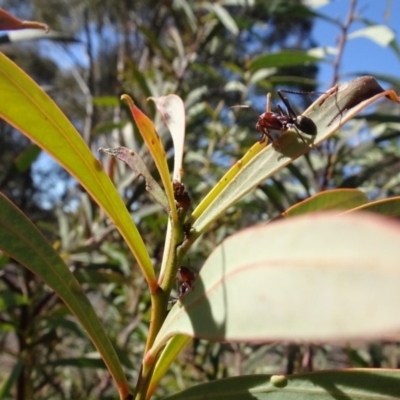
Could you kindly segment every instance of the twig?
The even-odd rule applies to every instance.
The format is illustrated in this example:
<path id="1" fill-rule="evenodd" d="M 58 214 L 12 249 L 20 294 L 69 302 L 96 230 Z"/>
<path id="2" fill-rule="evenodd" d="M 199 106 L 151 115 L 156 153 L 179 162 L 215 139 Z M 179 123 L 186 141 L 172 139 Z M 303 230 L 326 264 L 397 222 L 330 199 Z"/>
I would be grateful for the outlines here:
<path id="1" fill-rule="evenodd" d="M 330 86 L 331 87 L 335 86 L 337 83 L 339 75 L 339 69 L 341 61 L 343 55 L 344 47 L 346 43 L 348 30 L 350 26 L 354 19 L 354 14 L 357 0 L 351 0 L 348 14 L 346 20 L 342 26 L 341 31 L 340 38 L 339 36 L 338 51 L 337 56 L 334 62 L 333 69 L 333 75 L 332 82 Z"/>
<path id="2" fill-rule="evenodd" d="M 341 28 L 340 36 L 338 42 L 338 50 L 336 58 L 333 65 L 333 74 L 332 81 L 330 87 L 334 87 L 337 83 L 339 79 L 339 70 L 344 51 L 344 47 L 347 41 L 347 37 L 349 28 L 354 19 L 354 15 L 357 2 L 357 0 L 350 0 L 350 7 L 348 12 L 347 17 Z M 327 157 L 327 163 L 321 187 L 325 189 L 328 185 L 329 180 L 331 177 L 334 167 L 334 159 L 336 159 L 329 150 L 329 142 L 326 143 Z"/>

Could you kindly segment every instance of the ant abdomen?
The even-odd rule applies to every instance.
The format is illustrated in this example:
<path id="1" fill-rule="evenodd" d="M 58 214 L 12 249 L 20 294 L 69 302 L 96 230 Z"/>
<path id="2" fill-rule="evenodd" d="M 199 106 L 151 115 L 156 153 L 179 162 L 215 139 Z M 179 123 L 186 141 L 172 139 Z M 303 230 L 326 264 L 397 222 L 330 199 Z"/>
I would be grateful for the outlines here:
<path id="1" fill-rule="evenodd" d="M 305 134 L 312 136 L 315 136 L 317 133 L 317 127 L 314 122 L 310 118 L 300 115 L 296 117 L 296 121 L 295 125 L 299 130 Z"/>

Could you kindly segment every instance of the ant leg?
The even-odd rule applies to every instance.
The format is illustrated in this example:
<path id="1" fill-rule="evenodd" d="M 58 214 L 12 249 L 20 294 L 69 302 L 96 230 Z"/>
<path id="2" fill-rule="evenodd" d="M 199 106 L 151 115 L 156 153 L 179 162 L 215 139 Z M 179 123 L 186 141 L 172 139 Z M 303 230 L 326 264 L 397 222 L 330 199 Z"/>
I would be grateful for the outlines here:
<path id="1" fill-rule="evenodd" d="M 262 129 L 257 129 L 258 133 L 259 131 L 261 136 L 259 142 L 262 143 L 268 138 L 271 142 L 271 143 L 274 142 L 274 139 L 270 134 L 269 130 L 266 128 Z"/>
<path id="2" fill-rule="evenodd" d="M 282 116 L 286 117 L 286 115 L 283 110 L 281 106 L 279 104 L 275 107 L 277 107 L 278 113 Z"/>
<path id="3" fill-rule="evenodd" d="M 278 91 L 278 94 L 281 99 L 285 105 L 287 109 L 288 115 L 292 118 L 296 119 L 297 118 L 297 114 L 296 113 L 292 107 L 288 99 L 284 96 L 283 95 L 281 91 Z"/>
<path id="4" fill-rule="evenodd" d="M 293 124 L 292 126 L 294 130 L 295 130 L 297 134 L 306 146 L 312 147 L 310 148 L 312 149 L 316 149 L 316 148 L 312 143 L 310 144 L 306 142 L 304 138 L 301 134 L 299 130 L 296 125 Z"/>
<path id="5" fill-rule="evenodd" d="M 308 145 L 305 140 L 302 136 L 298 129 L 294 124 L 293 126 L 294 130 L 296 130 L 297 135 L 298 135 L 305 145 Z"/>
<path id="6" fill-rule="evenodd" d="M 186 293 L 190 290 L 192 289 L 192 285 L 186 282 L 182 282 L 182 283 L 179 289 L 179 297 L 177 298 L 180 298 Z"/>

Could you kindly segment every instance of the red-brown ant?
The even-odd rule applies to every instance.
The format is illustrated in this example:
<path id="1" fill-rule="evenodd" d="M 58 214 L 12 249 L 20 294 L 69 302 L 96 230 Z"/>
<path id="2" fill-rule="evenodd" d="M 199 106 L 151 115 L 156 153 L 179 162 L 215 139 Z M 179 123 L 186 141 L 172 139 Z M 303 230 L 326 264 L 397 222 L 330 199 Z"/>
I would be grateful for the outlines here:
<path id="1" fill-rule="evenodd" d="M 196 278 L 196 273 L 189 268 L 184 266 L 181 266 L 178 270 L 179 279 L 180 283 L 178 286 L 178 296 L 176 297 L 171 297 L 169 301 L 170 304 L 175 304 L 177 300 L 179 300 L 182 296 L 193 288 L 193 282 Z"/>
<path id="2" fill-rule="evenodd" d="M 193 281 L 195 280 L 196 276 L 195 272 L 188 268 L 189 267 L 181 266 L 178 270 L 179 275 L 182 282 L 179 288 L 179 292 L 178 294 L 179 298 L 193 288 Z"/>
<path id="3" fill-rule="evenodd" d="M 315 136 L 317 133 L 317 128 L 314 122 L 309 118 L 302 115 L 297 115 L 286 97 L 282 93 L 281 91 L 277 91 L 279 96 L 283 102 L 287 110 L 286 114 L 280 105 L 277 105 L 278 113 L 271 112 L 270 97 L 270 92 L 267 96 L 266 111 L 259 116 L 256 126 L 256 130 L 262 134 L 260 141 L 264 141 L 267 136 L 272 142 L 275 139 L 271 136 L 270 131 L 273 130 L 284 132 L 293 127 L 297 132 L 304 143 L 304 140 L 299 131 L 310 136 Z M 250 108 L 247 106 L 232 106 L 235 107 Z"/>

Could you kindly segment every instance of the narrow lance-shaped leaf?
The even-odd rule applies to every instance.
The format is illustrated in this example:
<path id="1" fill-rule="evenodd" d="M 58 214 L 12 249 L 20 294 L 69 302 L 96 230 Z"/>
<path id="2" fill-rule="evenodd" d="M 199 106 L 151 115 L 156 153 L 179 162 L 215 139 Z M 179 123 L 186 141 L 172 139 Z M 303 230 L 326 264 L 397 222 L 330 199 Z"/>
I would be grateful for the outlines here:
<path id="1" fill-rule="evenodd" d="M 171 212 L 171 219 L 176 222 L 178 221 L 178 217 L 175 205 L 172 183 L 168 167 L 165 151 L 153 124 L 147 116 L 140 110 L 136 107 L 131 98 L 127 95 L 123 95 L 121 99 L 127 101 L 140 133 L 150 152 L 156 165 L 162 181 L 168 201 Z"/>
<path id="2" fill-rule="evenodd" d="M 221 5 L 217 3 L 208 2 L 204 2 L 206 3 L 203 3 L 203 7 L 209 10 L 214 13 L 215 13 L 215 15 L 224 26 L 230 33 L 234 35 L 238 35 L 239 33 L 239 29 L 235 21 L 226 9 Z"/>
<path id="3" fill-rule="evenodd" d="M 121 399 L 125 399 L 129 392 L 129 387 L 120 363 L 113 347 L 91 304 L 87 298 L 78 282 L 60 257 L 37 229 L 18 208 L 13 205 L 7 198 L 0 194 L 0 249 L 37 275 L 50 287 L 54 290 L 76 317 L 89 336 L 108 368 L 119 390 Z"/>
<path id="4" fill-rule="evenodd" d="M 148 398 L 152 395 L 156 388 L 159 382 L 166 373 L 170 366 L 180 353 L 191 340 L 191 338 L 187 336 L 181 335 L 176 335 L 170 339 L 165 347 L 162 352 L 158 360 L 152 376 L 147 394 Z"/>
<path id="5" fill-rule="evenodd" d="M 359 206 L 347 211 L 347 212 L 364 211 L 376 213 L 387 216 L 398 218 L 400 217 L 400 197 L 399 196 L 391 198 L 378 200 Z"/>
<path id="6" fill-rule="evenodd" d="M 261 56 L 257 57 L 253 59 L 250 65 L 250 70 L 255 71 L 266 68 L 273 68 L 289 66 L 298 65 L 303 65 L 307 63 L 311 64 L 320 61 L 320 57 L 317 57 L 304 51 L 283 50 L 279 52 L 270 54 L 265 54 Z"/>
<path id="7" fill-rule="evenodd" d="M 0 53 L 0 91 L 3 101 L 0 102 L 0 116 L 56 159 L 67 170 L 74 176 L 111 219 L 125 240 L 139 264 L 152 292 L 157 291 L 157 283 L 152 263 L 142 239 L 125 205 L 113 184 L 82 138 L 67 118 L 43 90 L 28 76 L 21 69 Z"/>
<path id="8" fill-rule="evenodd" d="M 364 192 L 356 189 L 337 189 L 335 190 L 328 190 L 317 194 L 303 201 L 298 203 L 284 212 L 282 216 L 295 216 L 312 212 L 332 210 L 349 210 L 367 203 L 368 199 Z"/>

